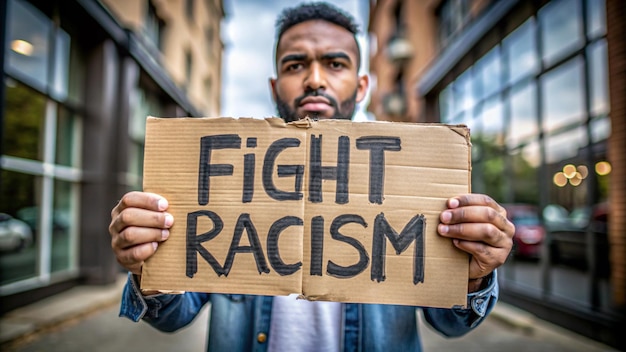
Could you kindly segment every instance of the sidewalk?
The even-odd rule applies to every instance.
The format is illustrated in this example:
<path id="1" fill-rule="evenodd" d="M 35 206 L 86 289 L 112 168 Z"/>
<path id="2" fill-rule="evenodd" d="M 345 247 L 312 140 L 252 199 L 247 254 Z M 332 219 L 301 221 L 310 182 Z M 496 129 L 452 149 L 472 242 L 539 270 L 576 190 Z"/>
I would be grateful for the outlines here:
<path id="1" fill-rule="evenodd" d="M 78 344 L 83 343 L 93 351 L 106 351 L 115 346 L 113 340 L 117 340 L 126 347 L 135 342 L 143 347 L 150 346 L 150 351 L 160 351 L 159 346 L 165 351 L 175 348 L 177 341 L 185 341 L 187 347 L 191 347 L 190 335 L 197 341 L 194 350 L 202 350 L 200 346 L 204 345 L 207 319 L 206 310 L 202 318 L 197 319 L 189 330 L 173 334 L 162 334 L 151 328 L 146 324 L 136 324 L 116 316 L 122 288 L 126 280 L 126 275 L 121 275 L 115 284 L 104 286 L 79 286 L 65 292 L 8 313 L 0 319 L 0 350 L 32 351 L 43 350 L 72 350 L 66 347 L 71 346 L 77 351 L 85 349 Z M 424 324 L 420 313 L 420 330 L 425 351 L 445 351 L 452 350 L 475 351 L 585 351 L 616 351 L 609 347 L 544 321 L 526 312 L 500 301 L 486 321 L 470 334 L 457 339 L 446 339 Z M 100 336 L 93 335 L 92 331 L 100 331 Z M 64 345 L 69 339 L 73 345 Z M 94 343 L 105 346 L 94 347 Z M 98 337 L 102 343 L 97 343 Z M 54 349 L 63 346 L 67 348 Z"/>

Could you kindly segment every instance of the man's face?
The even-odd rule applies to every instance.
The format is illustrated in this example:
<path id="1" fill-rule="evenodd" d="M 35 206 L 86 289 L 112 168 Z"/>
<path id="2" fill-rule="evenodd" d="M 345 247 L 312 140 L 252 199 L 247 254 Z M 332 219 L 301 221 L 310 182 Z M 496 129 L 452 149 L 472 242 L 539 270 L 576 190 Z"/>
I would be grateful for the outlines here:
<path id="1" fill-rule="evenodd" d="M 313 20 L 296 25 L 284 32 L 276 50 L 276 60 L 277 78 L 270 80 L 273 96 L 280 116 L 288 122 L 307 117 L 325 119 L 351 119 L 355 109 L 355 105 L 365 97 L 368 85 L 368 76 L 358 76 L 358 48 L 352 33 L 340 26 L 322 20 Z"/>

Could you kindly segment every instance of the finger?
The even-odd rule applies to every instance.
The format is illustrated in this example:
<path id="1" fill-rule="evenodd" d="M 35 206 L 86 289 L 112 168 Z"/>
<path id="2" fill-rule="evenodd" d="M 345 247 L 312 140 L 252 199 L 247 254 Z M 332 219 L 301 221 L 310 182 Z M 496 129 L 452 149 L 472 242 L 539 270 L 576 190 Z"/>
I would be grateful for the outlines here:
<path id="1" fill-rule="evenodd" d="M 157 194 L 146 192 L 127 192 L 112 210 L 112 218 L 115 217 L 124 210 L 130 208 L 138 208 L 155 211 L 165 211 L 169 207 L 167 200 L 161 196 Z"/>
<path id="2" fill-rule="evenodd" d="M 111 245 L 114 250 L 119 249 L 126 249 L 130 247 L 142 244 L 154 242 L 161 242 L 167 240 L 170 234 L 169 230 L 165 229 L 150 228 L 131 226 L 126 228 L 117 235 L 112 237 Z"/>
<path id="3" fill-rule="evenodd" d="M 485 206 L 465 206 L 454 209 L 450 209 L 443 211 L 440 215 L 440 219 L 442 223 L 447 224 L 474 223 L 487 223 L 495 225 L 498 228 L 507 232 L 510 230 L 512 225 L 506 217 L 506 213 L 501 213 L 495 210 L 494 208 Z"/>
<path id="4" fill-rule="evenodd" d="M 141 268 L 144 262 L 156 252 L 158 245 L 155 241 L 150 243 L 146 243 L 139 245 L 134 246 L 124 250 L 121 250 L 116 253 L 116 257 L 119 264 L 135 274 L 141 275 Z"/>
<path id="5" fill-rule="evenodd" d="M 465 194 L 448 199 L 447 206 L 452 209 L 461 207 L 474 206 L 486 206 L 493 209 L 499 213 L 505 213 L 505 209 L 490 197 L 486 195 L 482 194 Z"/>
<path id="6" fill-rule="evenodd" d="M 454 224 L 450 225 L 446 224 L 438 224 L 438 231 L 441 236 L 451 238 L 467 241 L 480 242 L 495 247 L 506 248 L 511 244 L 511 240 L 507 233 L 502 231 L 493 225 L 486 223 L 463 223 L 459 224 Z"/>
<path id="7" fill-rule="evenodd" d="M 165 229 L 169 228 L 173 225 L 174 220 L 171 214 L 165 212 L 153 211 L 136 208 L 127 208 L 115 217 L 110 224 L 109 231 L 112 236 L 116 236 L 127 227 L 132 226 Z"/>

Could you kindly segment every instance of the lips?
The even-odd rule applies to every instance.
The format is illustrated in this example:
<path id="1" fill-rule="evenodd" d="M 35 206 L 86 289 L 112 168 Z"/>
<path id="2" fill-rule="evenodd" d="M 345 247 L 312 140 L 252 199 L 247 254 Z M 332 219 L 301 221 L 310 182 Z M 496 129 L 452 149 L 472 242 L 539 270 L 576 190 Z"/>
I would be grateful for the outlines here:
<path id="1" fill-rule="evenodd" d="M 301 100 L 299 106 L 302 109 L 306 111 L 313 111 L 311 112 L 327 110 L 333 107 L 329 100 L 323 97 L 316 96 L 314 97 L 307 97 Z"/>

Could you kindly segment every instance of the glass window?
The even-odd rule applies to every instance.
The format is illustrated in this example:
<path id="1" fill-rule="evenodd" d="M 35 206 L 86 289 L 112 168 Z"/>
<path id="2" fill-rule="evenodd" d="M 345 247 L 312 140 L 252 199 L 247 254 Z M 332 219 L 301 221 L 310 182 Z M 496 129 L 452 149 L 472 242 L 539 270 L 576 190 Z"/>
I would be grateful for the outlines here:
<path id="1" fill-rule="evenodd" d="M 37 213 L 38 201 L 36 190 L 41 189 L 41 177 L 6 170 L 2 170 L 1 174 L 2 184 L 0 188 L 0 267 L 2 271 L 0 278 L 0 284 L 3 285 L 25 279 L 31 278 L 37 275 L 38 251 L 37 244 L 40 238 Z"/>
<path id="2" fill-rule="evenodd" d="M 606 19 L 605 0 L 586 0 L 587 12 L 588 18 L 587 33 L 589 40 L 605 34 L 606 32 Z"/>
<path id="3" fill-rule="evenodd" d="M 539 204 L 539 188 L 537 175 L 539 166 L 541 161 L 539 144 L 537 139 L 533 139 L 527 143 L 521 148 L 511 152 L 510 156 L 513 174 L 512 175 L 513 178 L 511 183 L 513 188 L 513 202 L 518 203 Z"/>
<path id="4" fill-rule="evenodd" d="M 58 180 L 54 184 L 54 200 L 52 220 L 52 240 L 51 261 L 50 265 L 52 273 L 65 270 L 72 268 L 75 257 L 74 253 L 75 245 L 74 247 L 72 232 L 77 232 L 77 228 L 78 224 L 73 215 L 76 210 L 76 204 L 73 188 L 75 187 L 72 183 Z"/>
<path id="5" fill-rule="evenodd" d="M 482 57 L 475 65 L 476 73 L 475 79 L 476 83 L 476 91 L 472 95 L 480 100 L 490 96 L 500 91 L 502 87 L 501 70 L 501 64 L 500 47 L 497 46 Z"/>
<path id="6" fill-rule="evenodd" d="M 539 69 L 539 63 L 536 51 L 535 28 L 536 28 L 534 18 L 531 18 L 507 37 L 503 41 L 502 45 L 506 59 L 508 75 L 508 84 L 512 84 L 525 77 L 536 74 Z"/>
<path id="7" fill-rule="evenodd" d="M 554 164 L 564 160 L 568 160 L 578 156 L 583 148 L 588 144 L 586 131 L 583 127 L 579 127 L 572 130 L 552 136 L 545 136 L 546 162 L 548 164 Z"/>
<path id="8" fill-rule="evenodd" d="M 481 112 L 477 120 L 480 129 L 477 136 L 472 139 L 472 143 L 477 146 L 480 153 L 478 161 L 477 167 L 481 169 L 478 174 L 480 179 L 477 179 L 475 183 L 483 183 L 478 188 L 500 202 L 504 199 L 504 167 L 503 150 L 502 146 L 503 142 L 503 108 L 500 99 L 496 97 L 485 102 L 482 107 Z"/>
<path id="9" fill-rule="evenodd" d="M 573 51 L 581 47 L 584 43 L 584 39 L 582 35 L 582 19 L 580 5 L 580 0 L 553 0 L 538 11 L 538 18 L 541 30 L 540 32 L 543 58 L 544 62 L 549 66 Z"/>
<path id="10" fill-rule="evenodd" d="M 600 117 L 602 118 L 595 119 L 590 122 L 590 132 L 593 144 L 595 143 L 607 140 L 611 134 L 611 119 L 607 116 Z"/>
<path id="11" fill-rule="evenodd" d="M 12 50 L 7 50 L 6 58 L 7 68 L 11 73 L 22 79 L 41 91 L 46 91 L 48 79 L 50 34 L 52 30 L 51 22 L 37 11 L 28 3 L 19 1 L 10 1 L 8 8 L 8 18 L 10 19 L 8 29 L 7 43 Z"/>
<path id="12" fill-rule="evenodd" d="M 4 125 L 4 131 L 2 140 L 3 144 L 3 153 L 6 155 L 28 159 L 43 161 L 44 125 L 44 121 L 46 106 L 46 100 L 44 96 L 10 78 L 6 78 L 6 91 Z"/>
<path id="13" fill-rule="evenodd" d="M 50 92 L 55 99 L 62 101 L 66 100 L 68 93 L 69 67 L 70 47 L 70 38 L 68 34 L 58 27 L 56 33 L 54 55 L 54 64 L 53 79 Z"/>
<path id="14" fill-rule="evenodd" d="M 552 132 L 557 129 L 570 125 L 582 123 L 586 115 L 584 102 L 585 96 L 585 88 L 583 85 L 583 67 L 581 58 L 577 57 L 569 62 L 547 73 L 541 77 L 542 97 L 542 115 L 544 132 Z"/>
<path id="15" fill-rule="evenodd" d="M 56 155 L 55 162 L 60 165 L 78 167 L 80 166 L 80 149 L 75 146 L 80 145 L 79 136 L 80 131 L 79 124 L 79 118 L 67 109 L 63 107 L 59 109 L 56 134 Z"/>
<path id="16" fill-rule="evenodd" d="M 463 111 L 467 111 L 474 107 L 476 102 L 475 97 L 476 96 L 473 88 L 472 73 L 472 69 L 471 67 L 459 76 L 454 85 L 456 91 L 455 96 L 458 100 L 459 105 L 457 113 Z"/>
<path id="17" fill-rule="evenodd" d="M 442 90 L 438 97 L 439 103 L 440 117 L 442 122 L 446 123 L 450 123 L 452 121 L 454 106 L 453 107 L 454 100 L 452 96 L 452 84 L 449 84 L 446 88 Z"/>
<path id="18" fill-rule="evenodd" d="M 587 46 L 588 58 L 588 65 L 590 72 L 590 80 L 589 84 L 590 94 L 590 107 L 592 116 L 608 114 L 609 110 L 608 77 L 608 65 L 606 41 L 602 40 Z"/>
<path id="19" fill-rule="evenodd" d="M 482 110 L 480 116 L 481 134 L 486 141 L 498 147 L 503 145 L 504 137 L 504 124 L 503 105 L 498 95 L 497 97 L 487 100 L 482 107 Z"/>
<path id="20" fill-rule="evenodd" d="M 536 85 L 533 81 L 518 89 L 511 92 L 510 100 L 510 122 L 508 128 L 507 144 L 511 149 L 516 148 L 519 144 L 524 144 L 527 140 L 535 138 L 538 134 L 539 128 L 537 114 Z"/>

